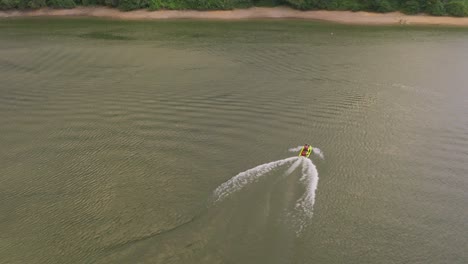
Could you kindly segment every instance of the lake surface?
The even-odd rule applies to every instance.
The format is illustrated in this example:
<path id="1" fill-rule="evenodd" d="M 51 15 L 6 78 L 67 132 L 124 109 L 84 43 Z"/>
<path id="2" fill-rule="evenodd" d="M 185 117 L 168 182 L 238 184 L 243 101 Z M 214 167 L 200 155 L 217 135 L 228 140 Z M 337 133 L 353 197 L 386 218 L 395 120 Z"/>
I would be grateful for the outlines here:
<path id="1" fill-rule="evenodd" d="M 244 263 L 468 263 L 468 29 L 418 27 L 375 27 L 347 26 L 294 20 L 235 22 L 184 21 L 135 22 L 83 19 L 0 20 L 0 263 Z M 310 155 L 319 177 L 316 190 L 307 185 L 307 179 L 317 179 L 316 175 L 303 176 L 306 161 L 296 157 L 273 168 L 269 165 L 246 173 L 233 185 L 221 185 L 237 174 L 263 164 L 297 156 L 287 149 L 306 143 L 321 149 L 326 158 Z M 316 200 L 306 208 L 297 207 L 305 193 Z M 216 191 L 225 186 L 223 199 L 217 199 Z M 313 210 L 313 216 L 306 215 L 300 210 Z"/>

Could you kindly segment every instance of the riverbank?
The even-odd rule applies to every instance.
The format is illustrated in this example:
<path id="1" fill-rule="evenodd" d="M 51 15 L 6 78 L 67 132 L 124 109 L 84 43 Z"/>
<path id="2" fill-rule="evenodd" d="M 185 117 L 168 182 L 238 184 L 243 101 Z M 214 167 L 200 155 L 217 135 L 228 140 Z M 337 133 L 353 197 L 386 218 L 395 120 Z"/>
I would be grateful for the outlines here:
<path id="1" fill-rule="evenodd" d="M 439 17 L 424 15 L 406 15 L 399 12 L 383 13 L 341 11 L 300 11 L 285 7 L 257 7 L 246 9 L 211 11 L 169 10 L 147 11 L 149 10 L 138 10 L 125 12 L 120 10 L 106 7 L 77 7 L 72 9 L 54 9 L 46 8 L 35 10 L 19 11 L 21 10 L 5 11 L 0 11 L 0 18 L 29 17 L 92 17 L 116 19 L 129 20 L 149 20 L 172 19 L 201 19 L 224 20 L 261 19 L 306 19 L 333 22 L 344 24 L 375 25 L 437 25 L 460 26 L 468 26 L 468 17 L 461 18 L 449 17 Z"/>

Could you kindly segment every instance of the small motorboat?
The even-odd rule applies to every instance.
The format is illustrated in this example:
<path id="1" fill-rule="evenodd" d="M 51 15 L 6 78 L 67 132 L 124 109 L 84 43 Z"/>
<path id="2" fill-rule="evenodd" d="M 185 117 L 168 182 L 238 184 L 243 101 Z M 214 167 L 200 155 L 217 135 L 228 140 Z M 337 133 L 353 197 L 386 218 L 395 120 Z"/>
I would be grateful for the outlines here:
<path id="1" fill-rule="evenodd" d="M 312 146 L 308 145 L 310 144 L 305 144 L 302 148 L 299 154 L 299 156 L 308 157 L 309 157 L 312 151 Z"/>

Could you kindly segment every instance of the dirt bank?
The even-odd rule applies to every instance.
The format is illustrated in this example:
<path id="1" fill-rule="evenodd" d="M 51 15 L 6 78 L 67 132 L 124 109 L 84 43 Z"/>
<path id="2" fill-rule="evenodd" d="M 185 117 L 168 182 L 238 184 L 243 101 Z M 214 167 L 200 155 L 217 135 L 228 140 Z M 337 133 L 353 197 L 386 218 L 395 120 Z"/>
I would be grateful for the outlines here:
<path id="1" fill-rule="evenodd" d="M 153 19 L 204 19 L 227 20 L 254 19 L 284 19 L 289 18 L 319 20 L 334 22 L 345 24 L 388 25 L 406 24 L 411 25 L 439 25 L 462 26 L 468 26 L 468 17 L 464 18 L 444 17 L 436 17 L 424 15 L 407 15 L 397 12 L 383 14 L 377 13 L 361 12 L 339 11 L 303 11 L 295 10 L 285 7 L 262 8 L 258 7 L 243 9 L 220 11 L 198 11 L 176 10 L 166 10 L 154 11 L 140 10 L 125 12 L 110 8 L 104 7 L 78 7 L 73 9 L 56 10 L 47 8 L 43 9 L 27 11 L 0 11 L 0 18 L 21 17 L 53 17 L 72 16 L 95 17 L 130 20 Z"/>

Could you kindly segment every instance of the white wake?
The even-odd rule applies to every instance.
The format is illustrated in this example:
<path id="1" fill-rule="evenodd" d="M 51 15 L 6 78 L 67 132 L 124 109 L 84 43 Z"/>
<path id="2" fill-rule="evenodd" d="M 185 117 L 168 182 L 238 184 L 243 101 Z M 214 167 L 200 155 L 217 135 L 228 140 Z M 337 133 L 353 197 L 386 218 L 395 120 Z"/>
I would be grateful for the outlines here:
<path id="1" fill-rule="evenodd" d="M 299 146 L 297 147 L 288 149 L 289 152 L 297 152 L 301 150 L 303 146 Z"/>
<path id="2" fill-rule="evenodd" d="M 279 167 L 289 164 L 291 164 L 284 174 L 283 176 L 287 177 L 292 174 L 292 172 L 302 165 L 302 174 L 299 180 L 304 186 L 305 190 L 301 197 L 296 202 L 294 212 L 290 212 L 291 219 L 296 229 L 298 236 L 310 221 L 310 219 L 313 215 L 313 208 L 315 201 L 315 195 L 318 185 L 318 180 L 319 180 L 317 168 L 310 159 L 303 157 L 291 157 L 288 158 L 263 164 L 235 175 L 235 176 L 215 189 L 214 194 L 215 202 L 220 202 L 230 195 L 240 190 L 244 187 L 258 180 L 270 172 Z M 322 158 L 324 157 L 323 152 L 317 148 L 313 148 L 315 154 Z M 289 149 L 289 151 L 300 151 L 302 146 Z"/>
<path id="3" fill-rule="evenodd" d="M 245 186 L 257 180 L 269 172 L 278 167 L 289 163 L 298 159 L 298 157 L 293 157 L 264 164 L 263 164 L 248 170 L 240 173 L 235 176 L 215 189 L 214 193 L 216 202 L 220 201 L 224 199 L 228 196 L 237 191 L 241 189 Z"/>
<path id="4" fill-rule="evenodd" d="M 313 147 L 312 149 L 314 154 L 318 156 L 322 159 L 324 159 L 324 155 L 322 151 L 318 148 Z"/>
<path id="5" fill-rule="evenodd" d="M 297 158 L 297 159 L 288 169 L 284 174 L 284 176 L 288 176 L 289 175 L 297 169 L 302 163 L 302 159 L 298 157 Z"/>
<path id="6" fill-rule="evenodd" d="M 296 201 L 295 211 L 290 214 L 292 222 L 296 229 L 296 234 L 299 235 L 303 232 L 302 231 L 308 224 L 313 215 L 313 208 L 315 201 L 315 195 L 318 185 L 318 179 L 319 181 L 318 172 L 316 167 L 311 160 L 306 158 L 302 158 L 303 160 L 302 175 L 300 179 L 300 183 L 304 184 L 305 190 L 304 194 Z"/>

